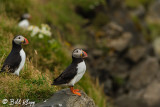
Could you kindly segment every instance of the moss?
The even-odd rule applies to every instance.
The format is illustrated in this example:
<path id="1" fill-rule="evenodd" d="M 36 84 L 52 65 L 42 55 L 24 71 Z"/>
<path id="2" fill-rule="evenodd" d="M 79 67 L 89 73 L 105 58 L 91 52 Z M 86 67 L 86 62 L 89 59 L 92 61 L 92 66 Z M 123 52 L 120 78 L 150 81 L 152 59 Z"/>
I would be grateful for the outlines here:
<path id="1" fill-rule="evenodd" d="M 125 0 L 125 4 L 129 7 L 131 8 L 135 8 L 139 6 L 140 5 L 144 5 L 145 6 L 152 2 L 154 0 Z"/>
<path id="2" fill-rule="evenodd" d="M 109 22 L 109 18 L 108 17 L 105 13 L 101 12 L 97 14 L 95 19 L 93 21 L 94 26 L 98 28 L 99 28 L 105 25 Z M 103 17 L 103 18 L 102 19 L 102 17 Z"/>
<path id="3" fill-rule="evenodd" d="M 148 27 L 151 32 L 150 36 L 153 41 L 156 37 L 158 37 L 159 34 L 160 36 L 160 30 L 159 32 L 160 26 L 160 24 L 156 23 L 158 24 L 153 23 L 154 24 L 152 24 L 152 23 L 148 24 Z"/>
<path id="4" fill-rule="evenodd" d="M 113 79 L 114 83 L 118 85 L 119 86 L 121 86 L 125 84 L 125 79 L 124 79 L 120 77 L 114 77 Z"/>

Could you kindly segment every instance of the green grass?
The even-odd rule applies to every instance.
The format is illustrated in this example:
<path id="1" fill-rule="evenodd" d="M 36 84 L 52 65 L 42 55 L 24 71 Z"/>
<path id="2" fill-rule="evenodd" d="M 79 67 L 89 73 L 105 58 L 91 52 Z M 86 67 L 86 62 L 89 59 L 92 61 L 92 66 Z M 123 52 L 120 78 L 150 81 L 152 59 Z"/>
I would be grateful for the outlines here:
<path id="1" fill-rule="evenodd" d="M 87 95 L 89 95 L 92 99 L 93 97 L 93 99 L 98 106 L 101 107 L 105 107 L 110 104 L 106 104 L 106 99 L 105 101 L 106 97 L 105 94 L 101 91 L 103 91 L 102 88 L 102 86 L 101 88 L 98 81 L 95 81 L 97 82 L 93 84 L 93 82 L 92 81 L 88 81 L 88 80 L 92 80 L 90 76 L 87 74 L 86 74 L 79 83 L 78 86 L 79 87 L 81 88 L 79 89 L 85 90 L 83 91 L 87 93 Z"/>
<path id="2" fill-rule="evenodd" d="M 32 61 L 27 60 L 24 68 L 20 74 L 20 77 L 15 76 L 10 74 L 5 74 L 5 73 L 0 75 L 0 98 L 0 103 L 3 98 L 12 99 L 17 99 L 19 98 L 24 99 L 28 98 L 31 100 L 38 102 L 43 100 L 47 98 L 53 94 L 57 89 L 56 87 L 50 85 L 52 82 L 53 76 L 48 74 L 51 72 L 45 73 L 43 73 L 34 67 Z M 1 67 L 4 61 L 4 60 L 9 53 L 11 49 L 12 39 L 15 36 L 12 34 L 16 33 L 18 34 L 21 32 L 22 34 L 24 31 L 18 28 L 13 26 L 15 23 L 15 21 L 11 20 L 10 20 L 5 16 L 1 16 L 1 20 L 0 24 L 2 25 L 0 31 L 0 41 L 1 39 L 0 46 L 0 65 Z M 19 33 L 17 33 L 18 31 Z"/>
<path id="3" fill-rule="evenodd" d="M 23 47 L 26 52 L 27 56 L 27 60 L 25 66 L 21 72 L 19 77 L 9 74 L 0 74 L 0 103 L 4 98 L 11 99 L 9 98 L 17 99 L 19 98 L 24 99 L 28 98 L 33 101 L 39 102 L 48 98 L 55 92 L 61 89 L 60 87 L 52 86 L 51 85 L 53 78 L 57 77 L 71 62 L 71 53 L 73 49 L 73 44 L 75 45 L 80 43 L 84 43 L 86 40 L 86 36 L 85 31 L 81 29 L 81 25 L 83 25 L 86 21 L 79 16 L 74 12 L 74 7 L 80 0 L 76 2 L 73 0 L 68 1 L 64 0 L 40 0 L 42 1 L 36 0 L 7 0 L 9 1 L 4 0 L 0 0 L 0 60 L 0 68 L 2 65 L 4 60 L 9 53 L 11 49 L 11 44 L 12 40 L 15 35 L 20 34 L 26 37 L 29 41 L 29 45 Z M 35 38 L 30 37 L 30 32 L 24 30 L 17 27 L 17 22 L 19 19 L 18 17 L 25 12 L 29 12 L 32 16 L 31 24 L 38 26 L 43 23 L 50 23 L 51 26 L 55 26 L 59 29 L 52 28 L 52 32 L 53 34 L 51 38 L 47 38 L 41 39 L 35 37 Z M 85 75 L 76 86 L 77 87 L 85 91 L 89 96 L 93 98 L 97 106 L 102 107 L 106 107 L 106 97 L 103 92 L 102 89 L 98 83 L 94 83 L 87 72 Z M 50 44 L 48 41 L 54 38 L 54 42 Z M 59 34 L 63 31 L 63 35 Z M 99 0 L 94 0 L 95 2 Z"/>

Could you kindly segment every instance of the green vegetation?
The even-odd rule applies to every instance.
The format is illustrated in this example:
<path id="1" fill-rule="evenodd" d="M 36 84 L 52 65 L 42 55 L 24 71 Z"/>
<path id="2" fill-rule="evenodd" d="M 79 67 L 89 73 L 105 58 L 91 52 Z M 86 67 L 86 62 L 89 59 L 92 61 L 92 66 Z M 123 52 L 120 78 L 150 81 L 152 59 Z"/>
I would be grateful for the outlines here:
<path id="1" fill-rule="evenodd" d="M 160 27 L 160 24 L 158 23 L 148 23 L 149 26 L 148 26 L 151 32 L 151 38 L 152 40 L 156 38 L 160 35 L 160 29 L 159 31 Z"/>
<path id="2" fill-rule="evenodd" d="M 141 5 L 144 5 L 145 6 L 152 2 L 154 0 L 125 0 L 126 5 L 131 8 L 135 8 Z"/>
<path id="3" fill-rule="evenodd" d="M 29 99 L 33 101 L 39 102 L 48 98 L 55 92 L 61 89 L 60 87 L 52 86 L 51 85 L 53 78 L 57 77 L 68 65 L 71 61 L 71 56 L 72 46 L 81 43 L 83 44 L 86 40 L 86 36 L 85 31 L 80 28 L 86 21 L 79 16 L 74 12 L 74 6 L 82 0 L 74 1 L 76 0 L 65 1 L 67 0 L 6 0 L 0 0 L 0 68 L 2 65 L 4 60 L 9 53 L 11 49 L 11 43 L 14 36 L 19 34 L 24 36 L 28 39 L 30 44 L 23 47 L 27 55 L 27 60 L 24 68 L 21 72 L 19 77 L 9 74 L 2 73 L 0 76 L 0 103 L 4 98 L 8 99 L 12 98 L 13 99 Z M 48 23 L 51 27 L 52 37 L 46 37 L 42 39 L 35 37 L 30 37 L 30 32 L 19 28 L 18 29 L 17 25 L 20 15 L 26 12 L 30 13 L 32 16 L 31 24 L 39 26 L 43 23 Z M 95 85 L 90 76 L 86 73 L 82 80 L 75 86 L 85 91 L 89 96 L 93 98 L 97 106 L 102 107 L 106 107 L 106 98 L 102 90 L 102 86 L 101 88 L 97 81 Z M 99 0 L 93 0 L 98 4 Z M 53 42 L 47 42 L 51 40 Z M 60 33 L 63 32 L 63 34 Z"/>

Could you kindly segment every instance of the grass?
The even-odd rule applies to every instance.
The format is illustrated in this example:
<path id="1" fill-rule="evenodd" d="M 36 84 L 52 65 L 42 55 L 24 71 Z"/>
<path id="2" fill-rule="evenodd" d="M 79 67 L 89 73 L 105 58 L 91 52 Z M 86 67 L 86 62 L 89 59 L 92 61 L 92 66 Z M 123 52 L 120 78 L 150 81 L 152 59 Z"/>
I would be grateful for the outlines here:
<path id="1" fill-rule="evenodd" d="M 106 100 L 103 99 L 107 99 L 107 98 L 103 92 L 102 87 L 101 88 L 97 79 L 95 83 L 94 82 L 94 85 L 92 81 L 88 81 L 88 80 L 92 80 L 92 79 L 89 74 L 86 74 L 79 83 L 77 87 L 83 90 L 85 90 L 83 91 L 87 93 L 87 95 L 89 95 L 92 99 L 93 97 L 94 102 L 95 100 L 96 105 L 98 105 L 100 107 L 106 107 L 106 106 L 110 104 L 108 102 L 106 105 Z"/>
<path id="2" fill-rule="evenodd" d="M 75 45 L 80 43 L 84 43 L 86 40 L 86 35 L 84 30 L 81 30 L 81 26 L 86 21 L 83 19 L 74 12 L 74 7 L 78 1 L 76 2 L 73 0 L 68 1 L 62 0 L 57 1 L 53 0 L 31 0 L 33 1 L 27 0 L 9 0 L 11 1 L 0 0 L 0 44 L 0 68 L 2 65 L 4 60 L 9 53 L 11 49 L 11 42 L 13 37 L 18 34 L 25 36 L 29 41 L 29 45 L 23 47 L 26 52 L 27 56 L 27 60 L 25 66 L 21 72 L 19 77 L 9 74 L 2 73 L 0 76 L 0 103 L 4 98 L 8 99 L 12 98 L 13 99 L 29 99 L 33 101 L 39 102 L 48 98 L 52 96 L 54 92 L 55 92 L 61 89 L 60 87 L 52 86 L 51 85 L 53 78 L 57 77 L 71 62 L 71 52 L 73 48 L 73 43 Z M 52 32 L 53 34 L 51 38 L 47 38 L 41 39 L 35 37 L 35 38 L 30 37 L 30 32 L 24 30 L 17 27 L 17 22 L 19 19 L 18 17 L 25 12 L 29 12 L 32 16 L 31 24 L 35 25 L 39 25 L 43 23 L 49 23 L 52 28 Z M 77 87 L 85 91 L 89 96 L 93 98 L 97 106 L 102 107 L 107 107 L 106 101 L 106 97 L 103 92 L 101 86 L 96 82 L 95 84 L 87 72 L 85 75 L 76 86 Z M 52 39 L 55 41 L 51 44 L 48 41 Z M 59 34 L 63 31 L 63 35 Z M 55 25 L 57 29 L 59 30 L 55 29 Z M 96 2 L 97 0 L 93 0 Z"/>
<path id="3" fill-rule="evenodd" d="M 42 74 L 40 71 L 35 68 L 34 67 L 31 62 L 27 61 L 27 63 L 22 71 L 20 75 L 20 77 L 14 76 L 16 75 L 6 74 L 4 73 L 0 75 L 1 80 L 0 85 L 1 86 L 0 89 L 1 89 L 0 94 L 0 100 L 7 98 L 8 99 L 31 99 L 29 100 L 34 101 L 38 102 L 44 100 L 50 96 L 53 95 L 54 92 L 58 90 L 59 89 L 55 87 L 50 85 L 52 82 L 52 77 L 46 74 L 47 73 Z"/>
<path id="4" fill-rule="evenodd" d="M 24 69 L 20 73 L 20 77 L 18 77 L 14 75 L 3 73 L 0 76 L 0 99 L 0 103 L 3 98 L 12 99 L 20 99 L 18 98 L 25 99 L 29 99 L 38 102 L 43 100 L 54 94 L 53 93 L 59 89 L 55 87 L 50 85 L 52 82 L 53 77 L 50 73 L 52 72 L 43 73 L 36 68 L 34 66 L 32 62 L 27 59 Z M 3 19 L 1 16 L 1 20 L 0 24 L 5 26 L 1 26 L 0 32 L 0 40 L 1 38 L 0 46 L 1 50 L 0 55 L 0 60 L 1 60 L 0 64 L 2 67 L 4 60 L 9 53 L 11 49 L 12 39 L 15 36 L 11 33 L 15 33 L 18 32 L 19 28 L 15 27 L 12 26 L 12 28 L 9 26 L 15 24 L 13 20 L 7 20 L 7 19 L 4 15 Z M 6 23 L 5 25 L 4 22 Z M 10 22 L 8 23 L 5 22 Z"/>

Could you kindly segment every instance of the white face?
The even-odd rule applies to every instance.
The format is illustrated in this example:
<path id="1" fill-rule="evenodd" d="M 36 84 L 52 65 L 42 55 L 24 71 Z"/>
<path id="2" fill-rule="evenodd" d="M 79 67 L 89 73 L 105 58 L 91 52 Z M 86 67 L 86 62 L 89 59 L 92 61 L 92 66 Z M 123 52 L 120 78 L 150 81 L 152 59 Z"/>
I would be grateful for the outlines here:
<path id="1" fill-rule="evenodd" d="M 24 44 L 28 44 L 28 40 L 22 36 L 20 35 L 18 36 L 16 36 L 13 41 L 17 44 L 19 45 Z"/>
<path id="2" fill-rule="evenodd" d="M 82 50 L 83 49 L 75 49 L 72 54 L 73 57 L 77 58 L 81 58 Z"/>
<path id="3" fill-rule="evenodd" d="M 30 14 L 26 14 L 28 13 L 22 15 L 24 16 L 21 16 L 25 19 L 30 19 L 31 18 Z"/>
<path id="4" fill-rule="evenodd" d="M 85 52 L 81 49 L 75 49 L 72 54 L 73 57 L 76 58 L 84 58 L 88 57 L 86 52 Z"/>

